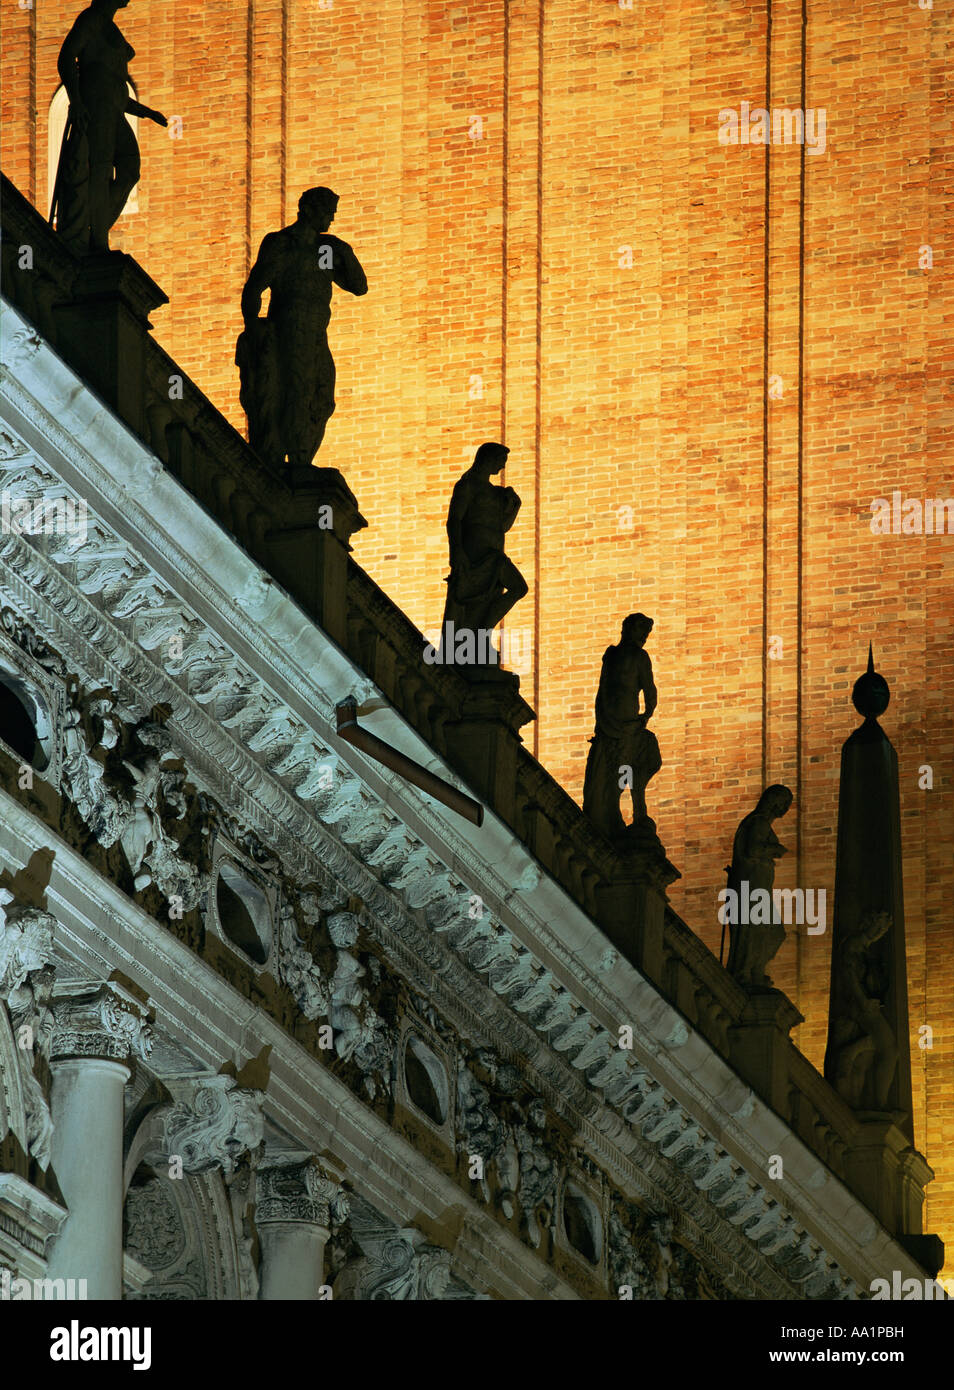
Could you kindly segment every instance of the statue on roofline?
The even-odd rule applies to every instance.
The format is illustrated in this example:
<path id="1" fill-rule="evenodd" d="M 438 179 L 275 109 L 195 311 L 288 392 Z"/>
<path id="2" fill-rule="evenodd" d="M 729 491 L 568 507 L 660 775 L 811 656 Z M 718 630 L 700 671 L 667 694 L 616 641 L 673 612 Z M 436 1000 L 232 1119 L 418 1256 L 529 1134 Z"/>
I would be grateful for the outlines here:
<path id="1" fill-rule="evenodd" d="M 608 648 L 604 653 L 595 710 L 596 721 L 585 772 L 583 810 L 596 827 L 613 841 L 628 832 L 620 810 L 621 791 L 630 790 L 633 813 L 633 831 L 656 831 L 647 811 L 645 795 L 648 783 L 662 765 L 657 738 L 646 726 L 658 704 L 651 660 L 643 648 L 654 625 L 652 619 L 637 611 L 624 619 L 619 643 Z M 644 706 L 640 712 L 640 695 Z"/>
<path id="2" fill-rule="evenodd" d="M 730 945 L 727 969 L 744 989 L 752 994 L 774 988 L 765 970 L 786 937 L 780 913 L 774 898 L 775 861 L 788 852 L 775 835 L 772 822 L 787 814 L 793 802 L 792 790 L 781 784 L 773 784 L 763 791 L 755 809 L 741 821 L 734 836 L 732 862 L 727 868 L 729 897 L 726 901 L 736 905 L 736 910 L 724 912 L 722 920 L 730 925 Z M 759 904 L 767 897 L 767 920 L 763 920 L 762 908 L 749 922 L 749 907 L 757 892 Z"/>
<path id="3" fill-rule="evenodd" d="M 249 421 L 249 442 L 264 461 L 278 468 L 297 469 L 310 466 L 323 440 L 326 426 L 335 408 L 334 392 L 336 372 L 327 337 L 334 284 L 356 296 L 367 294 L 367 277 L 349 244 L 328 232 L 340 199 L 330 188 L 317 187 L 306 190 L 299 199 L 297 220 L 292 225 L 265 236 L 243 291 L 241 305 L 245 327 L 237 342 L 235 359 L 241 376 L 240 399 Z M 265 289 L 271 291 L 267 317 L 258 317 Z"/>
<path id="4" fill-rule="evenodd" d="M 522 502 L 512 487 L 493 484 L 490 479 L 504 469 L 510 449 L 498 442 L 485 442 L 478 447 L 473 462 L 453 488 L 447 519 L 450 568 L 439 650 L 434 655 L 434 661 L 461 666 L 468 675 L 504 676 L 497 665 L 498 651 L 491 643 L 491 633 L 529 589 L 527 583 L 505 551 L 505 536 L 513 525 Z M 429 648 L 425 659 L 431 659 Z"/>
<path id="5" fill-rule="evenodd" d="M 165 115 L 130 98 L 128 63 L 135 55 L 114 21 L 117 10 L 126 6 L 130 0 L 94 0 L 76 19 L 61 48 L 57 69 L 69 99 L 69 111 L 60 153 L 49 219 L 65 242 L 76 252 L 108 252 L 108 235 L 140 177 L 140 153 L 136 137 L 126 117 L 128 113 L 167 126 Z"/>

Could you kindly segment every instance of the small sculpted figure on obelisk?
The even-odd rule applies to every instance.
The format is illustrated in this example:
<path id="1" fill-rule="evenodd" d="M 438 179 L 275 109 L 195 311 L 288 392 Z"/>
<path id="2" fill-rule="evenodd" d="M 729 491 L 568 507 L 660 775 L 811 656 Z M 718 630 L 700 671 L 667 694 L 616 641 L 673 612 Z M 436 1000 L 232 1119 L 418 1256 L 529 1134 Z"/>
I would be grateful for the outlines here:
<path id="1" fill-rule="evenodd" d="M 830 1082 L 853 1109 L 886 1112 L 897 1067 L 899 1051 L 896 1037 L 883 1011 L 889 979 L 876 958 L 875 947 L 892 927 L 892 918 L 888 912 L 869 911 L 835 948 L 831 971 L 839 984 L 839 1012 L 831 1032 L 827 1061 Z"/>
<path id="2" fill-rule="evenodd" d="M 650 657 L 643 647 L 654 625 L 652 619 L 639 612 L 624 618 L 619 643 L 605 650 L 595 707 L 595 731 L 588 756 L 584 784 L 583 810 L 596 827 L 613 840 L 627 831 L 620 809 L 621 791 L 631 790 L 634 828 L 655 829 L 647 813 L 645 794 L 648 783 L 662 765 L 657 738 L 646 726 L 658 703 Z M 643 708 L 640 712 L 640 694 L 643 698 Z"/>
<path id="3" fill-rule="evenodd" d="M 473 463 L 453 488 L 447 521 L 450 571 L 442 628 L 441 647 L 435 659 L 464 667 L 494 667 L 498 656 L 490 640 L 492 632 L 528 589 L 526 581 L 504 551 L 505 537 L 515 521 L 521 502 L 513 488 L 491 483 L 491 477 L 503 470 L 510 450 L 500 443 L 486 442 L 478 447 Z"/>
<path id="4" fill-rule="evenodd" d="M 744 989 L 751 993 L 770 990 L 774 987 L 765 969 L 785 939 L 785 931 L 773 895 L 776 861 L 788 851 L 774 833 L 773 821 L 787 814 L 793 802 L 792 790 L 781 784 L 774 784 L 763 791 L 755 809 L 741 821 L 734 836 L 732 862 L 727 869 L 729 893 L 724 907 L 722 920 L 730 925 L 730 946 L 727 969 Z"/>
<path id="5" fill-rule="evenodd" d="M 243 291 L 241 305 L 245 327 L 237 342 L 236 359 L 241 379 L 240 399 L 249 421 L 249 442 L 263 460 L 281 469 L 286 462 L 292 470 L 310 466 L 323 440 L 326 425 L 335 409 L 334 395 L 336 372 L 327 337 L 334 284 L 356 296 L 367 294 L 367 278 L 350 245 L 328 232 L 339 202 L 338 195 L 324 186 L 307 189 L 299 199 L 297 220 L 292 225 L 265 236 Z M 264 290 L 271 290 L 267 318 L 258 317 Z"/>
<path id="6" fill-rule="evenodd" d="M 853 686 L 852 703 L 865 720 L 843 744 L 841 760 L 828 1038 L 824 1067 L 825 1078 L 858 1114 L 892 1116 L 913 1143 L 901 841 L 900 802 L 897 754 L 877 720 L 891 700 L 887 682 L 874 670 L 873 655 L 869 647 L 868 668 Z"/>
<path id="7" fill-rule="evenodd" d="M 140 177 L 140 154 L 136 137 L 126 117 L 128 113 L 167 126 L 166 116 L 130 98 L 128 63 L 135 55 L 114 21 L 117 10 L 126 6 L 130 0 L 92 0 L 92 4 L 77 17 L 59 52 L 58 70 L 69 99 L 69 111 L 61 148 L 50 213 L 51 225 L 55 219 L 58 233 L 74 251 L 108 252 L 108 235 Z"/>

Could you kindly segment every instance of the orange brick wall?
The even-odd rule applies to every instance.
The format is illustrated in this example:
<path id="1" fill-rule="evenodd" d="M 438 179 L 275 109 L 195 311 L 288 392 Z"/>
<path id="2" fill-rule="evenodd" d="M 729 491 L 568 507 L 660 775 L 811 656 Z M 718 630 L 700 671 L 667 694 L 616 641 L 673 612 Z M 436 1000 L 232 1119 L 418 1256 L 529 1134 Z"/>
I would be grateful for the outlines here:
<path id="1" fill-rule="evenodd" d="M 154 319 L 158 338 L 240 429 L 234 349 L 243 281 L 263 233 L 291 220 L 302 188 L 325 182 L 342 194 L 336 231 L 353 243 L 371 282 L 367 298 L 337 297 L 331 325 L 339 398 L 320 460 L 345 472 L 371 525 L 356 541 L 356 556 L 424 631 L 435 628 L 443 606 L 448 492 L 481 439 L 503 437 L 512 449 L 507 478 L 524 500 L 510 548 L 532 587 L 510 622 L 533 637 L 534 661 L 522 684 L 539 717 L 529 737 L 546 766 L 579 796 L 602 650 L 635 607 L 657 619 L 650 645 L 661 695 L 655 725 L 666 764 L 650 789 L 650 811 L 683 878 L 671 892 L 676 909 L 717 952 L 716 900 L 735 825 L 765 782 L 785 780 L 797 796 L 780 834 L 791 850 L 778 881 L 826 890 L 831 921 L 840 744 L 857 722 L 848 697 L 871 640 L 893 696 L 884 724 L 901 758 L 907 930 L 917 1142 L 936 1170 L 924 1222 L 954 1245 L 954 964 L 950 950 L 954 880 L 954 616 L 951 537 L 872 536 L 867 505 L 877 495 L 952 496 L 951 189 L 954 155 L 948 80 L 952 26 L 949 0 L 809 4 L 806 29 L 800 0 L 635 0 L 631 10 L 609 0 L 416 0 L 373 8 L 348 0 L 197 0 L 188 6 L 136 0 L 118 18 L 138 53 L 131 68 L 142 100 L 184 120 L 181 141 L 143 122 L 140 212 L 120 219 L 112 243 L 136 256 L 171 297 Z M 25 12 L 3 0 L 2 167 L 45 211 L 48 114 L 59 44 L 79 6 L 52 0 Z M 792 934 L 776 960 L 775 979 L 806 1015 L 797 1041 L 819 1066 L 824 1055 L 830 937 Z M 742 104 L 826 109 L 827 149 L 718 144 L 718 112 Z M 934 1027 L 933 1050 L 917 1047 L 920 1025 Z M 918 788 L 921 765 L 933 767 L 934 790 Z M 918 266 L 921 246 L 933 247 L 933 269 Z"/>

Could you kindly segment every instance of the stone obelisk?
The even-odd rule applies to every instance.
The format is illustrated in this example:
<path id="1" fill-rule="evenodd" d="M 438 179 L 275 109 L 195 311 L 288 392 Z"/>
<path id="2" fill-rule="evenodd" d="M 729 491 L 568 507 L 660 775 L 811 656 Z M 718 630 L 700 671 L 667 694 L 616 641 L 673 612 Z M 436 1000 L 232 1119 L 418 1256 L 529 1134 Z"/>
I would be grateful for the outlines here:
<path id="1" fill-rule="evenodd" d="M 898 755 L 877 720 L 891 699 L 887 682 L 875 670 L 870 646 L 868 669 L 853 686 L 852 702 L 864 721 L 842 745 L 828 1039 L 824 1071 L 827 1079 L 855 1114 L 857 1124 L 845 1155 L 850 1184 L 881 1222 L 932 1277 L 943 1264 L 943 1245 L 936 1235 L 922 1234 L 923 1189 L 935 1174 L 914 1146 L 901 849 Z"/>
<path id="2" fill-rule="evenodd" d="M 912 1144 L 913 1137 L 898 768 L 897 753 L 878 722 L 891 700 L 887 682 L 875 670 L 870 646 L 868 668 L 853 686 L 852 703 L 865 720 L 843 744 L 841 762 L 828 1040 L 824 1066 L 825 1077 L 861 1118 L 892 1120 Z"/>

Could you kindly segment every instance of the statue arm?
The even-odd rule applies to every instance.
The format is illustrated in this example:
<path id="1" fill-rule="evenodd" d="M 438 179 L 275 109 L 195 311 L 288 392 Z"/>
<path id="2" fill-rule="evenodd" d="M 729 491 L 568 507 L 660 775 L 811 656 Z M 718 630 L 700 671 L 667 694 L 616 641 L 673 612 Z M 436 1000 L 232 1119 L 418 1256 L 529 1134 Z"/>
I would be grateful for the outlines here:
<path id="1" fill-rule="evenodd" d="M 343 289 L 357 296 L 361 296 L 367 293 L 368 287 L 366 276 L 351 246 L 346 242 L 336 237 L 325 237 L 324 241 L 333 245 L 333 258 L 332 279 Z"/>
<path id="2" fill-rule="evenodd" d="M 642 685 L 645 707 L 643 714 L 644 721 L 648 721 L 656 709 L 658 700 L 658 693 L 654 682 L 651 662 L 647 655 L 646 662 L 647 669 L 643 679 Z"/>
<path id="3" fill-rule="evenodd" d="M 449 562 L 452 570 L 467 561 L 463 546 L 463 522 L 469 501 L 469 489 L 463 479 L 456 484 L 452 494 L 446 526 L 449 542 Z"/>
<path id="4" fill-rule="evenodd" d="M 507 487 L 500 490 L 504 493 L 502 515 L 503 530 L 507 531 L 511 528 L 521 507 L 521 500 L 512 487 Z"/>
<path id="5" fill-rule="evenodd" d="M 167 126 L 168 122 L 163 114 L 129 97 L 125 108 L 126 112 L 144 119 L 150 119 L 162 126 Z"/>
<path id="6" fill-rule="evenodd" d="M 241 297 L 241 310 L 246 326 L 259 316 L 263 292 L 271 286 L 275 269 L 276 256 L 273 239 L 274 234 L 269 234 L 262 240 L 257 259 L 250 272 Z"/>
<path id="7" fill-rule="evenodd" d="M 744 848 L 745 858 L 757 863 L 771 864 L 774 859 L 779 858 L 786 852 L 785 847 L 781 844 L 768 821 L 759 816 L 754 816 L 746 831 Z"/>

